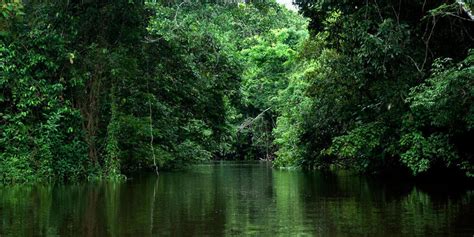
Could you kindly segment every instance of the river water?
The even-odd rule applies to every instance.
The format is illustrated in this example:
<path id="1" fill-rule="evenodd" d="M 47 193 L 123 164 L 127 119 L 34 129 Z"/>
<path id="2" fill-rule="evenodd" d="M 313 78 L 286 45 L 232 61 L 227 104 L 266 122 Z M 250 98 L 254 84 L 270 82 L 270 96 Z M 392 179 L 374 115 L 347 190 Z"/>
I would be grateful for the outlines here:
<path id="1" fill-rule="evenodd" d="M 194 166 L 182 171 L 161 173 L 159 177 L 151 174 L 138 176 L 126 182 L 99 182 L 71 185 L 8 186 L 0 188 L 0 236 L 193 236 L 392 236 L 474 236 L 474 190 L 432 186 L 424 187 L 399 181 L 393 182 L 373 177 L 367 177 L 341 173 L 286 171 L 272 169 L 268 163 L 243 163 L 221 162 Z"/>

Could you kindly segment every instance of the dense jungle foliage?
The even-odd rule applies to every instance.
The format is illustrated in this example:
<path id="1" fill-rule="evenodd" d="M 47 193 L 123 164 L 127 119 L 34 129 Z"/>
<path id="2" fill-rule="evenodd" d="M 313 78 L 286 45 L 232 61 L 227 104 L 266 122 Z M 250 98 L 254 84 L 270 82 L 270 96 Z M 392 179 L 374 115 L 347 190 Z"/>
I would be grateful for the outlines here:
<path id="1" fill-rule="evenodd" d="M 467 4 L 453 1 L 391 1 L 311 1 L 297 0 L 300 11 L 311 20 L 308 28 L 312 37 L 303 44 L 295 67 L 289 78 L 289 86 L 279 94 L 280 106 L 278 110 L 280 114 L 275 131 L 276 143 L 279 147 L 277 164 L 282 166 L 295 165 L 306 167 L 316 167 L 343 166 L 366 172 L 393 171 L 407 171 L 415 175 L 437 171 L 461 172 L 468 176 L 474 176 L 473 156 L 474 92 L 474 21 Z"/>
<path id="2" fill-rule="evenodd" d="M 428 0 L 331 1 L 325 0 L 296 0 L 301 15 L 291 11 L 271 0 L 242 3 L 233 2 L 179 1 L 84 0 L 80 1 L 9 1 L 1 3 L 0 30 L 0 181 L 6 183 L 28 182 L 38 180 L 76 180 L 88 178 L 118 178 L 135 171 L 179 168 L 191 163 L 214 159 L 269 159 L 278 167 L 324 168 L 341 167 L 366 172 L 405 171 L 415 175 L 444 171 L 474 176 L 473 148 L 472 143 L 474 123 L 474 22 L 469 3 Z"/>

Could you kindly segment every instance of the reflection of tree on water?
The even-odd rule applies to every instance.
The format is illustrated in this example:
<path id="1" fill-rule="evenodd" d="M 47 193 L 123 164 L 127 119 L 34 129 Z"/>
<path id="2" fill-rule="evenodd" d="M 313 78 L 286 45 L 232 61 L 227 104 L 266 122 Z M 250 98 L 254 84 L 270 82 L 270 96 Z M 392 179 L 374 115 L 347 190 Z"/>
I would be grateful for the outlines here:
<path id="1" fill-rule="evenodd" d="M 300 186 L 301 196 L 310 201 L 303 201 L 304 220 L 313 220 L 311 224 L 318 226 L 319 234 L 326 235 L 333 235 L 339 233 L 343 233 L 359 235 L 424 235 L 428 234 L 445 235 L 450 233 L 450 227 L 460 223 L 458 218 L 462 216 L 466 219 L 472 220 L 473 216 L 469 211 L 472 196 L 472 192 L 463 190 L 457 195 L 451 196 L 447 193 L 457 193 L 453 190 L 448 191 L 442 198 L 433 199 L 431 193 L 421 191 L 419 188 L 410 183 L 404 184 L 399 182 L 384 180 L 374 177 L 367 177 L 352 175 L 325 174 L 319 173 L 306 174 Z M 465 224 L 464 229 L 470 226 Z M 314 199 L 320 200 L 315 202 Z"/>
<path id="2" fill-rule="evenodd" d="M 98 193 L 97 190 L 92 190 L 86 193 L 87 204 L 85 213 L 83 217 L 84 228 L 83 226 L 85 236 L 93 236 L 99 234 L 96 232 L 96 228 L 97 218 L 96 219 L 97 211 L 97 197 Z"/>
<path id="3" fill-rule="evenodd" d="M 152 205 L 150 209 L 151 209 L 150 216 L 150 221 L 151 225 L 150 226 L 150 230 L 149 234 L 151 235 L 153 234 L 154 222 L 154 215 L 156 203 L 156 193 L 159 182 L 159 178 L 158 174 L 155 181 L 155 185 L 153 187 L 153 197 Z"/>
<path id="4" fill-rule="evenodd" d="M 158 179 L 155 175 L 139 177 L 131 181 L 119 183 L 93 183 L 85 185 L 46 185 L 0 188 L 0 235 L 10 236 L 53 235 L 113 236 L 132 235 L 146 236 L 161 235 L 214 235 L 277 234 L 342 235 L 368 235 L 375 236 L 406 235 L 448 235 L 456 231 L 472 231 L 472 224 L 468 221 L 474 219 L 472 207 L 474 192 L 461 188 L 444 192 L 440 186 L 435 193 L 431 188 L 418 184 L 393 182 L 375 177 L 364 177 L 340 173 L 278 171 L 264 165 L 205 165 L 196 167 L 189 171 L 162 174 Z"/>

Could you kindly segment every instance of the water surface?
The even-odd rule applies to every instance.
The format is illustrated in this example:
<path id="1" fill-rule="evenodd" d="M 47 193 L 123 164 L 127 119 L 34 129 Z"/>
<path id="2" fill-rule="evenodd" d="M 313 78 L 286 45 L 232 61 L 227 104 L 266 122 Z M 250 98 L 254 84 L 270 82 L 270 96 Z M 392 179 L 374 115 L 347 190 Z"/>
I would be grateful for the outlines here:
<path id="1" fill-rule="evenodd" d="M 292 236 L 474 236 L 474 191 L 469 189 L 451 190 L 439 187 L 425 188 L 402 182 L 389 182 L 375 178 L 344 174 L 274 170 L 268 163 L 233 163 L 223 162 L 194 166 L 184 171 L 163 173 L 158 177 L 151 174 L 136 177 L 126 182 L 98 182 L 75 185 L 44 185 L 4 187 L 0 188 L 0 236 L 187 236 L 238 236 L 242 235 L 261 236 L 275 235 Z"/>

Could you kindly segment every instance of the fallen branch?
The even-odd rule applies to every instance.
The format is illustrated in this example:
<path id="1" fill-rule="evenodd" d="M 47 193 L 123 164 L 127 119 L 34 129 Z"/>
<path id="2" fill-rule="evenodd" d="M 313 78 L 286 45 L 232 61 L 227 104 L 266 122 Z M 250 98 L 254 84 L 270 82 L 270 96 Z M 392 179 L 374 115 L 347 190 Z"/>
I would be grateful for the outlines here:
<path id="1" fill-rule="evenodd" d="M 239 126 L 239 132 L 251 125 L 257 120 L 262 117 L 264 113 L 271 109 L 271 107 L 270 107 L 266 109 L 259 114 L 254 118 L 250 120 L 246 120 L 244 123 Z"/>

